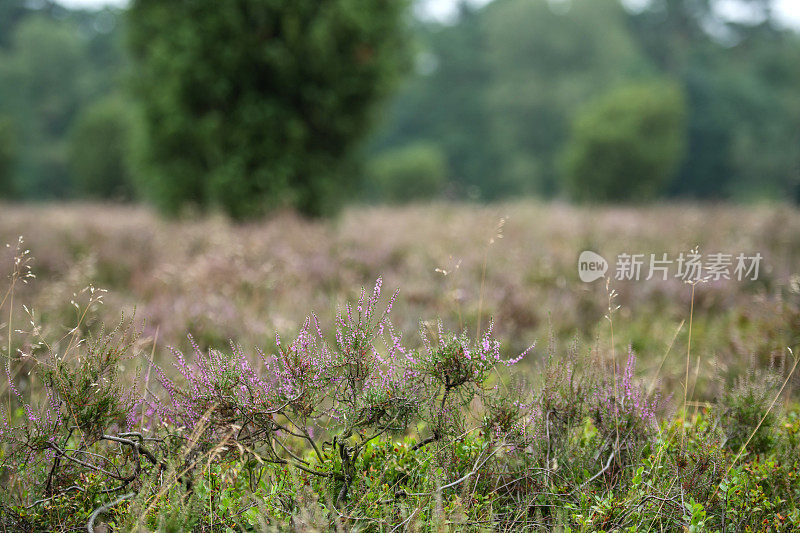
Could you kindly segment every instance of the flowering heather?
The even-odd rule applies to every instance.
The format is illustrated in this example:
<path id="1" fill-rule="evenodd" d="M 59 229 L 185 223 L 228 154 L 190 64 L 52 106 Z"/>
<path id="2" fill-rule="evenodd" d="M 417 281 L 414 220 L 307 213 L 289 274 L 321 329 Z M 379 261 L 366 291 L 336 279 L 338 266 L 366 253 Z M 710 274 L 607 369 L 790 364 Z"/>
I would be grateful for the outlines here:
<path id="1" fill-rule="evenodd" d="M 63 427 L 63 418 L 59 402 L 52 388 L 47 388 L 40 406 L 33 405 L 25 399 L 18 389 L 9 373 L 7 373 L 8 386 L 19 406 L 24 410 L 25 416 L 15 424 L 12 423 L 5 407 L 0 404 L 0 441 L 15 442 L 23 441 L 28 443 L 26 453 L 31 454 L 42 448 L 46 448 L 48 444 Z"/>
<path id="2" fill-rule="evenodd" d="M 591 404 L 589 409 L 595 424 L 601 433 L 625 439 L 638 439 L 648 434 L 657 427 L 656 411 L 659 406 L 659 400 L 658 396 L 651 399 L 641 385 L 635 380 L 634 373 L 636 365 L 636 354 L 629 348 L 625 368 L 621 375 L 614 372 L 601 379 L 590 400 Z"/>
<path id="3" fill-rule="evenodd" d="M 423 332 L 424 351 L 420 352 L 407 348 L 389 318 L 397 296 L 396 291 L 381 312 L 378 308 L 383 280 L 379 278 L 370 294 L 363 290 L 354 306 L 348 303 L 336 319 L 333 333 L 326 336 L 316 315 L 306 318 L 295 339 L 286 345 L 277 335 L 275 352 L 268 355 L 258 349 L 254 358 L 248 357 L 240 346 L 232 345 L 230 354 L 215 350 L 202 351 L 192 339 L 193 360 L 189 361 L 178 350 L 173 350 L 175 368 L 182 379 L 180 386 L 159 367 L 154 367 L 167 401 L 151 399 L 151 408 L 170 424 L 184 426 L 190 432 L 201 426 L 211 440 L 233 433 L 260 439 L 282 431 L 310 442 L 312 433 L 324 436 L 336 435 L 343 440 L 356 433 L 364 440 L 388 431 L 401 431 L 431 403 L 438 405 L 437 416 L 442 423 L 445 410 L 456 409 L 446 401 L 452 391 L 470 385 L 474 394 L 496 364 L 513 365 L 526 354 L 510 360 L 501 359 L 499 342 L 492 337 L 492 323 L 479 342 L 472 343 L 465 334 L 457 335 L 444 332 L 440 322 L 437 341 L 433 344 Z"/>
<path id="4" fill-rule="evenodd" d="M 192 338 L 193 360 L 187 360 L 181 352 L 173 349 L 175 369 L 182 379 L 178 383 L 159 367 L 154 367 L 165 396 L 148 400 L 148 409 L 169 426 L 183 426 L 202 449 L 230 443 L 255 448 L 261 461 L 291 465 L 308 474 L 330 479 L 336 486 L 336 503 L 344 506 L 356 474 L 355 466 L 358 456 L 370 442 L 384 434 L 408 432 L 416 422 L 423 422 L 433 433 L 415 446 L 416 450 L 463 430 L 463 411 L 481 389 L 489 371 L 498 364 L 510 366 L 520 361 L 527 351 L 512 360 L 501 359 L 499 342 L 492 337 L 493 323 L 478 342 L 471 342 L 464 332 L 460 336 L 445 331 L 439 322 L 438 339 L 433 344 L 423 332 L 424 351 L 412 350 L 402 344 L 402 338 L 389 319 L 398 292 L 393 294 L 383 311 L 379 311 L 382 281 L 379 277 L 371 293 L 362 290 L 357 304 L 347 304 L 336 319 L 333 333 L 327 336 L 316 315 L 306 318 L 295 339 L 286 345 L 277 335 L 275 352 L 269 355 L 257 349 L 255 358 L 248 357 L 240 346 L 232 345 L 229 355 L 214 349 L 203 352 Z M 313 464 L 303 457 L 313 452 Z"/>

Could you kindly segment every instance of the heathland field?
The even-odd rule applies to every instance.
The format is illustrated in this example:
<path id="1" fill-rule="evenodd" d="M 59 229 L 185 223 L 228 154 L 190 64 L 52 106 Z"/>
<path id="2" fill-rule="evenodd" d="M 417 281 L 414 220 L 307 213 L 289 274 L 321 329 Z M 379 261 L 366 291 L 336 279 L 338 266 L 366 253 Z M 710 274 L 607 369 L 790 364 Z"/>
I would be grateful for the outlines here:
<path id="1" fill-rule="evenodd" d="M 0 339 L 12 387 L 3 386 L 4 434 L 0 455 L 6 498 L 0 505 L 0 531 L 63 529 L 104 521 L 123 530 L 167 529 L 192 514 L 196 531 L 259 530 L 279 524 L 381 530 L 567 528 L 574 530 L 789 530 L 800 525 L 798 466 L 797 376 L 790 377 L 800 342 L 800 211 L 789 206 L 657 205 L 642 207 L 588 207 L 522 202 L 481 207 L 446 203 L 405 207 L 351 207 L 333 221 L 311 221 L 287 214 L 239 226 L 221 218 L 163 220 L 145 208 L 90 205 L 0 206 L 0 273 L 4 279 Z M 588 249 L 607 259 L 609 280 L 580 281 L 578 256 Z M 101 340 L 123 317 L 133 325 Z M 388 325 L 381 313 L 399 288 Z M 376 279 L 382 278 L 382 296 L 371 299 Z M 665 269 L 651 273 L 651 253 Z M 502 365 L 535 344 L 521 361 Z M 690 271 L 692 249 L 702 269 Z M 482 336 L 493 318 L 493 337 Z"/>
<path id="2" fill-rule="evenodd" d="M 2 208 L 0 242 L 11 244 L 0 265 L 5 276 L 13 269 L 13 246 L 22 234 L 36 280 L 18 287 L 14 303 L 32 308 L 51 335 L 72 327 L 76 311 L 72 304 L 87 300 L 81 290 L 91 286 L 108 291 L 86 320 L 88 330 L 135 314 L 146 338 L 155 339 L 157 357 L 169 346 L 186 348 L 188 333 L 203 347 L 226 348 L 230 340 L 244 345 L 270 347 L 276 334 L 294 335 L 306 316 L 315 312 L 324 323 L 332 321 L 337 308 L 382 277 L 385 290 L 400 291 L 393 313 L 395 324 L 413 344 L 420 321 L 442 320 L 450 327 L 472 331 L 493 316 L 497 335 L 507 354 L 537 343 L 529 362 L 542 358 L 553 336 L 560 345 L 577 340 L 588 349 L 610 350 L 609 295 L 604 279 L 585 284 L 578 277 L 577 258 L 584 249 L 598 252 L 610 262 L 608 275 L 616 276 L 618 254 L 645 254 L 639 281 L 612 279 L 615 350 L 625 352 L 630 344 L 639 357 L 639 373 L 653 377 L 671 343 L 671 349 L 658 375 L 671 390 L 683 378 L 692 286 L 678 277 L 678 256 L 696 247 L 704 257 L 717 253 L 731 254 L 730 280 L 709 281 L 695 285 L 693 322 L 694 374 L 718 379 L 754 366 L 769 366 L 800 342 L 800 212 L 793 208 L 672 205 L 636 208 L 583 208 L 533 203 L 518 203 L 480 208 L 459 204 L 400 208 L 352 208 L 333 222 L 314 222 L 287 215 L 248 225 L 233 225 L 222 219 L 164 221 L 146 209 L 87 205 Z M 762 255 L 757 281 L 735 279 L 736 255 Z M 651 253 L 660 261 L 664 253 L 672 261 L 667 282 L 659 270 L 648 280 Z M 694 392 L 699 396 L 715 395 L 710 382 Z M 17 329 L 26 323 L 19 308 Z"/>

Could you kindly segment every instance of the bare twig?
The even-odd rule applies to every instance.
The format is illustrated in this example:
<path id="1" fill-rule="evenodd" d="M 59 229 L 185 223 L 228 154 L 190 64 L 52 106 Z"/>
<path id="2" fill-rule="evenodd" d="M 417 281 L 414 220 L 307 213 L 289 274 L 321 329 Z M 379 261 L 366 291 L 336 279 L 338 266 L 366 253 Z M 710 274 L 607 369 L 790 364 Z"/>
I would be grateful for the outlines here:
<path id="1" fill-rule="evenodd" d="M 122 502 L 135 496 L 136 492 L 129 492 L 113 501 L 98 508 L 92 513 L 87 524 L 87 529 L 88 533 L 94 533 L 94 523 L 100 514 L 106 512 L 115 506 Z"/>

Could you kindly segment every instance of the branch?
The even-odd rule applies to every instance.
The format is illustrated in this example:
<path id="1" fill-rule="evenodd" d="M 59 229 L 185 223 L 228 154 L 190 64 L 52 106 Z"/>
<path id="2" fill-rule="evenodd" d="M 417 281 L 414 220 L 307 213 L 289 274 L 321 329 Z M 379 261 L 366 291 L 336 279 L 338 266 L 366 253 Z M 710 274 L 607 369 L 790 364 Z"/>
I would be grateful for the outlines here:
<path id="1" fill-rule="evenodd" d="M 159 463 L 154 455 L 150 451 L 145 448 L 138 442 L 125 438 L 108 435 L 104 435 L 100 438 L 107 440 L 128 445 L 135 449 L 143 455 L 155 466 L 159 465 Z M 166 466 L 162 461 L 161 466 Z M 123 434 L 127 436 L 132 434 Z M 141 438 L 141 435 L 137 435 Z"/>
<path id="2" fill-rule="evenodd" d="M 596 479 L 608 470 L 613 459 L 615 455 L 615 451 L 613 449 L 604 467 L 598 472 L 580 486 L 581 489 Z"/>
<path id="3" fill-rule="evenodd" d="M 439 439 L 439 437 L 435 432 L 433 435 L 414 445 L 411 449 L 412 453 L 416 451 Z"/>
<path id="4" fill-rule="evenodd" d="M 71 456 L 66 453 L 53 443 L 50 443 L 50 447 L 56 451 L 61 456 L 70 461 L 99 472 L 119 481 L 132 481 L 134 477 L 126 478 L 122 477 L 90 463 L 85 462 Z"/>
<path id="5" fill-rule="evenodd" d="M 94 523 L 98 516 L 103 513 L 122 502 L 135 496 L 136 492 L 131 492 L 122 496 L 110 503 L 104 505 L 95 510 L 91 515 L 87 524 L 87 529 L 88 533 L 94 533 Z"/>

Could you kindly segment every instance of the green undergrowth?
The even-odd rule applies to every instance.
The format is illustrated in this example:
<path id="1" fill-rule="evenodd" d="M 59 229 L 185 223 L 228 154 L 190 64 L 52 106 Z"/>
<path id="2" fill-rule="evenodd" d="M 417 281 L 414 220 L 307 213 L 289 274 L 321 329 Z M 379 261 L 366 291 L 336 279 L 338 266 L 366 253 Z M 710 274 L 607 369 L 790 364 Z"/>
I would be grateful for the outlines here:
<path id="1" fill-rule="evenodd" d="M 244 456 L 212 459 L 192 477 L 163 488 L 155 474 L 144 480 L 137 496 L 111 507 L 102 521 L 110 531 L 275 531 L 279 530 L 448 531 L 530 530 L 597 531 L 796 531 L 800 526 L 800 415 L 791 410 L 772 425 L 770 447 L 757 454 L 746 451 L 738 460 L 708 412 L 696 413 L 683 424 L 678 417 L 663 425 L 657 437 L 637 452 L 636 460 L 622 465 L 594 459 L 602 453 L 601 440 L 591 421 L 586 419 L 559 451 L 551 452 L 562 459 L 547 467 L 540 462 L 502 456 L 480 465 L 481 454 L 491 446 L 491 439 L 478 430 L 446 446 L 414 450 L 415 439 L 385 437 L 370 442 L 358 460 L 359 477 L 350 489 L 354 496 L 345 510 L 337 508 L 330 496 L 338 490 L 333 482 L 283 466 L 260 463 L 256 458 Z M 113 486 L 90 475 L 82 479 L 82 487 L 32 507 L 2 505 L 3 531 L 67 531 L 84 528 L 92 512 L 102 503 L 114 501 L 117 496 L 103 493 Z M 323 467 L 335 472 L 342 466 L 334 460 Z M 313 453 L 303 458 L 313 464 Z"/>

